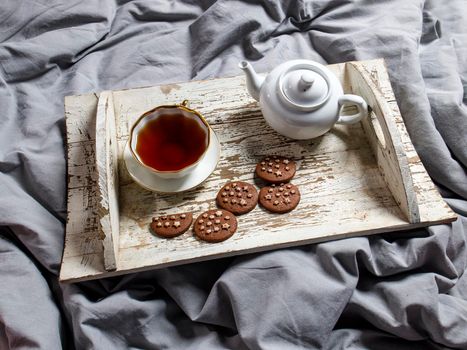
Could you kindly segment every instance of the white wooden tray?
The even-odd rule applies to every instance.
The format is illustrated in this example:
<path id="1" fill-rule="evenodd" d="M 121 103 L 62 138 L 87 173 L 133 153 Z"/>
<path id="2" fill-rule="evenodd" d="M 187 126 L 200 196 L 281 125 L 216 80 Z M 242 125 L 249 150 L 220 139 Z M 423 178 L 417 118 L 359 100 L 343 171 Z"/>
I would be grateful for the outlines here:
<path id="1" fill-rule="evenodd" d="M 281 136 L 268 127 L 262 117 L 257 103 L 248 95 L 243 76 L 77 96 L 68 96 L 65 100 L 68 154 L 68 211 L 65 242 L 60 280 L 71 282 L 105 277 L 162 267 L 354 236 L 406 229 L 453 221 L 456 217 L 440 196 L 415 151 L 408 135 L 396 102 L 383 60 L 374 60 L 338 64 L 328 66 L 340 79 L 346 93 L 361 94 L 369 104 L 371 113 L 362 123 L 350 126 L 337 126 L 319 139 L 304 141 L 295 141 Z M 123 162 L 122 155 L 130 127 L 139 115 L 157 105 L 178 103 L 189 98 L 191 106 L 204 114 L 218 136 L 222 146 L 221 159 L 215 172 L 196 189 L 178 195 L 162 195 L 145 190 L 132 181 Z M 254 166 L 259 159 L 271 153 L 290 156 L 297 160 L 298 170 L 293 182 L 299 186 L 302 196 L 299 206 L 289 214 L 273 215 L 258 207 L 248 214 L 239 217 L 238 231 L 231 239 L 217 244 L 203 243 L 194 237 L 191 230 L 176 238 L 168 240 L 153 236 L 148 229 L 152 216 L 191 210 L 195 217 L 209 208 L 214 208 L 216 193 L 226 180 L 242 180 L 259 184 L 254 177 Z"/>

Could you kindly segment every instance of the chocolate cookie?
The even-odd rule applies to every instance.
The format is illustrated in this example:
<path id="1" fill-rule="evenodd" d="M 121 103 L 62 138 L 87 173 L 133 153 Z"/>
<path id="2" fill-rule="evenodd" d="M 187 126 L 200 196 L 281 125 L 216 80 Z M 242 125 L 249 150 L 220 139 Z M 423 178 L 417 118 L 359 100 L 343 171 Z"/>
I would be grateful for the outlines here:
<path id="1" fill-rule="evenodd" d="M 281 183 L 290 181 L 294 177 L 296 170 L 296 165 L 294 161 L 288 158 L 283 157 L 279 156 L 270 156 L 265 158 L 257 164 L 256 168 L 256 172 L 257 176 L 266 181 L 270 183 Z"/>
<path id="2" fill-rule="evenodd" d="M 180 235 L 187 231 L 191 225 L 192 221 L 192 213 L 181 213 L 179 214 L 170 215 L 166 216 L 162 216 L 158 218 L 153 217 L 150 227 L 154 233 L 161 237 L 168 238 L 172 238 Z"/>
<path id="3" fill-rule="evenodd" d="M 285 213 L 295 209 L 298 204 L 300 200 L 300 193 L 297 186 L 290 183 L 286 184 L 282 184 L 278 185 L 273 184 L 265 187 L 260 190 L 259 199 L 260 204 L 266 209 L 274 213 Z"/>
<path id="4" fill-rule="evenodd" d="M 237 221 L 235 216 L 231 212 L 220 209 L 216 209 L 214 210 L 210 210 L 200 215 L 196 220 L 194 224 L 194 232 L 199 239 L 209 242 L 214 243 L 223 241 L 231 237 L 235 232 L 237 228 Z"/>
<path id="5" fill-rule="evenodd" d="M 223 186 L 218 193 L 216 198 L 217 202 L 220 207 L 233 213 L 236 215 L 244 214 L 250 212 L 257 205 L 258 199 L 258 192 L 254 186 L 245 182 L 238 181 L 234 182 L 229 182 Z"/>

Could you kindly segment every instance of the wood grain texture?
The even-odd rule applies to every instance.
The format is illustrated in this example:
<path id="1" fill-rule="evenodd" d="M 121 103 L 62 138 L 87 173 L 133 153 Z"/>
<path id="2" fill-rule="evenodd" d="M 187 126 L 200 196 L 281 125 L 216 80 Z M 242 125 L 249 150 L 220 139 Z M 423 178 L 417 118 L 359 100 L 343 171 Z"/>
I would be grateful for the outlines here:
<path id="1" fill-rule="evenodd" d="M 358 63 L 392 111 L 387 117 L 393 119 L 394 131 L 400 136 L 400 148 L 407 160 L 404 170 L 410 173 L 420 219 L 418 223 L 410 223 L 395 199 L 382 173 L 362 124 L 337 126 L 320 138 L 303 141 L 294 141 L 277 134 L 264 122 L 257 103 L 247 94 L 244 76 L 119 91 L 113 93 L 117 129 L 120 220 L 119 263 L 116 271 L 106 271 L 97 227 L 96 200 L 95 158 L 92 139 L 97 102 L 96 95 L 70 96 L 65 100 L 68 144 L 68 217 L 65 248 L 60 276 L 61 281 L 78 281 L 210 259 L 361 235 L 414 228 L 454 220 L 455 216 L 439 195 L 414 150 L 397 107 L 383 60 L 375 60 Z M 217 135 L 222 145 L 222 154 L 217 169 L 204 183 L 192 190 L 176 195 L 161 195 L 143 189 L 133 182 L 126 170 L 122 157 L 130 126 L 144 112 L 159 104 L 178 103 L 189 98 L 191 107 L 203 113 Z M 299 186 L 303 198 L 295 210 L 285 215 L 268 213 L 259 207 L 239 218 L 238 231 L 231 239 L 218 244 L 211 244 L 197 240 L 191 230 L 176 238 L 168 240 L 151 235 L 148 228 L 152 216 L 190 211 L 195 217 L 205 210 L 215 207 L 215 197 L 218 190 L 227 180 L 240 180 L 254 183 L 258 188 L 263 185 L 254 175 L 254 166 L 263 156 L 277 154 L 293 157 L 297 162 L 297 173 L 293 182 Z M 328 66 L 340 78 L 346 93 L 352 93 L 353 84 L 345 64 Z"/>
<path id="2" fill-rule="evenodd" d="M 97 204 L 98 226 L 99 234 L 103 245 L 104 263 L 105 269 L 109 271 L 117 269 L 119 249 L 119 215 L 118 192 L 119 188 L 118 173 L 118 154 L 116 130 L 114 110 L 113 96 L 111 91 L 105 91 L 100 93 L 97 107 L 96 118 L 95 150 L 96 160 L 97 186 Z"/>
<path id="3" fill-rule="evenodd" d="M 442 198 L 429 176 L 414 147 L 411 141 L 403 120 L 392 89 L 388 73 L 383 59 L 373 60 L 353 63 L 358 64 L 363 71 L 369 76 L 377 88 L 385 98 L 392 111 L 391 117 L 394 121 L 403 145 L 403 149 L 407 159 L 413 183 L 414 192 L 417 200 L 420 217 L 420 222 L 426 222 L 436 217 L 441 222 L 447 222 L 455 220 L 456 215 Z"/>
<path id="4" fill-rule="evenodd" d="M 410 223 L 418 223 L 420 219 L 417 200 L 414 191 L 412 178 L 401 139 L 392 115 L 393 111 L 379 89 L 371 79 L 371 76 L 367 74 L 361 64 L 355 62 L 346 65 L 351 83 L 353 93 L 364 97 L 370 107 L 371 113 L 369 117 L 362 120 L 362 124 L 366 135 L 384 179 L 399 206 Z"/>

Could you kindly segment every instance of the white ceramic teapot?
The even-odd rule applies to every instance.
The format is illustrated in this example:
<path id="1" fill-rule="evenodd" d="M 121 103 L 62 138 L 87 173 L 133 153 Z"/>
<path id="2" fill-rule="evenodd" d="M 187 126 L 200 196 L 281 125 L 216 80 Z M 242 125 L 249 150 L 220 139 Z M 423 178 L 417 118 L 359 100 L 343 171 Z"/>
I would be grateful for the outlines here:
<path id="1" fill-rule="evenodd" d="M 285 136 L 295 139 L 310 139 L 322 135 L 331 129 L 336 123 L 343 124 L 352 124 L 357 122 L 367 115 L 367 104 L 361 96 L 345 94 L 337 77 L 326 67 L 318 63 L 307 60 L 294 60 L 283 63 L 274 69 L 264 78 L 256 73 L 250 63 L 243 61 L 238 65 L 246 73 L 247 88 L 251 96 L 259 102 L 262 113 L 268 124 L 275 130 Z M 357 106 L 358 112 L 353 115 L 340 115 L 343 104 Z"/>

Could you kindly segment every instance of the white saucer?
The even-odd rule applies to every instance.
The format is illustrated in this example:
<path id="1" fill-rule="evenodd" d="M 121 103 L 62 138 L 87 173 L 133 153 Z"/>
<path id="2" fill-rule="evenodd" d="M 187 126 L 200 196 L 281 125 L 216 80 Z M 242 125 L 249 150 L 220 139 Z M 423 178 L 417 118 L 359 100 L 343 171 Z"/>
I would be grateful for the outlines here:
<path id="1" fill-rule="evenodd" d="M 144 188 L 152 191 L 164 193 L 175 193 L 189 190 L 197 186 L 207 179 L 211 173 L 215 170 L 220 156 L 220 144 L 215 133 L 211 130 L 210 138 L 211 140 L 209 148 L 204 157 L 193 170 L 187 175 L 181 178 L 171 179 L 165 179 L 156 175 L 137 162 L 132 156 L 127 142 L 124 151 L 124 159 L 127 170 L 134 181 Z"/>

